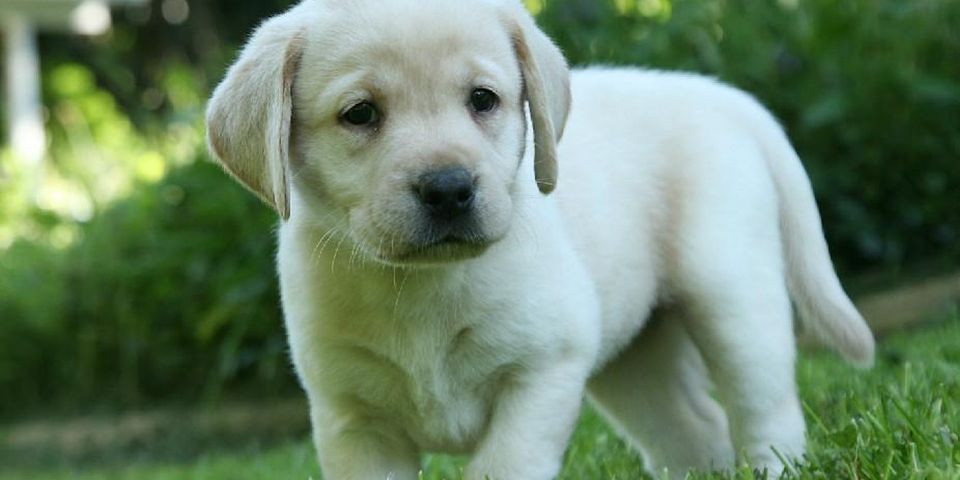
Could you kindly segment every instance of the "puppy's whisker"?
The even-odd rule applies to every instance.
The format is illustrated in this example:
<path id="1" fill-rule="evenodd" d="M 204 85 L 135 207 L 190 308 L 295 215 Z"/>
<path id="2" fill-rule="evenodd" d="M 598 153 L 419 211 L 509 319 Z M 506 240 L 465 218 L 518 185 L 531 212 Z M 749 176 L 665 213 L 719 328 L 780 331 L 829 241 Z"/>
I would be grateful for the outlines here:
<path id="1" fill-rule="evenodd" d="M 321 257 L 323 252 L 328 244 L 332 240 L 333 236 L 338 234 L 345 235 L 345 233 L 340 231 L 340 225 L 345 225 L 347 221 L 341 221 L 336 224 L 325 232 L 318 241 L 311 255 L 312 262 L 316 262 Z"/>
<path id="2" fill-rule="evenodd" d="M 333 228 L 329 233 L 326 238 L 320 246 L 320 248 L 317 254 L 318 257 L 322 255 L 323 252 L 333 239 L 335 235 L 342 235 L 346 234 L 344 232 L 340 232 L 338 228 Z"/>
<path id="3" fill-rule="evenodd" d="M 312 252 L 310 257 L 314 262 L 322 255 L 323 247 L 329 238 L 335 233 L 337 229 L 336 227 L 332 227 L 323 234 L 317 242 Z"/>
<path id="4" fill-rule="evenodd" d="M 360 267 L 364 266 L 365 262 L 365 256 L 363 252 L 362 248 L 359 242 L 355 242 L 353 247 L 351 251 L 351 255 L 349 265 L 352 267 Z"/>
<path id="5" fill-rule="evenodd" d="M 346 235 L 341 235 L 340 239 L 337 244 L 333 255 L 331 260 L 330 269 L 331 274 L 335 273 L 335 267 L 340 250 L 343 243 L 346 238 Z"/>
<path id="6" fill-rule="evenodd" d="M 335 223 L 335 225 L 329 228 L 322 234 L 318 240 L 317 245 L 318 246 L 324 242 L 327 237 L 328 237 L 338 230 L 339 225 Z M 316 249 L 315 248 L 314 253 L 316 253 Z"/>
<path id="7" fill-rule="evenodd" d="M 391 317 L 392 329 L 395 330 L 398 328 L 399 322 L 398 312 L 402 294 L 405 286 L 409 278 L 410 272 L 409 270 L 404 270 L 404 275 L 396 292 L 395 300 Z M 400 347 L 399 343 L 401 336 L 396 334 L 394 337 L 394 344 L 393 348 L 395 352 Z M 394 275 L 397 269 L 394 267 Z"/>

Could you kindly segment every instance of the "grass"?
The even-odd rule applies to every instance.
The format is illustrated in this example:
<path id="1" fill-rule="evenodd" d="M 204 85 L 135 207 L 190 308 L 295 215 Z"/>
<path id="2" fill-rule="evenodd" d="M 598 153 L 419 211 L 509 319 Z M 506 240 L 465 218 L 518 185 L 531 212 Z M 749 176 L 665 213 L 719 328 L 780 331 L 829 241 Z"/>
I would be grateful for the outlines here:
<path id="1" fill-rule="evenodd" d="M 804 461 L 790 468 L 786 477 L 800 479 L 960 479 L 960 328 L 960 316 L 955 313 L 944 321 L 922 329 L 895 334 L 882 341 L 874 370 L 857 372 L 826 353 L 805 354 L 798 367 L 798 377 L 808 422 L 808 453 Z M 5 469 L 0 464 L 0 480 L 66 479 L 79 480 L 167 480 L 320 479 L 310 443 L 305 439 L 267 447 L 249 447 L 212 453 L 184 460 L 160 460 L 147 454 L 104 464 L 48 467 L 28 465 Z M 562 479 L 644 479 L 641 459 L 613 434 L 593 412 L 586 408 L 565 459 Z M 430 455 L 424 459 L 424 480 L 456 479 L 464 459 Z M 744 479 L 763 478 L 744 466 L 734 472 L 693 475 L 697 479 Z"/>

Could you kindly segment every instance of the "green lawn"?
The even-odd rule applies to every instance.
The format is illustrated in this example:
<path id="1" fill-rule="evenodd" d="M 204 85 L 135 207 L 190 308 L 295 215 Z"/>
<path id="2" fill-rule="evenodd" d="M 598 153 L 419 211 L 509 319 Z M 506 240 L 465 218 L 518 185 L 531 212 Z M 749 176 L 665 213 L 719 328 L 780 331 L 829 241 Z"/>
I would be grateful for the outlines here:
<path id="1" fill-rule="evenodd" d="M 806 354 L 799 365 L 798 377 L 807 411 L 809 450 L 806 460 L 789 471 L 790 478 L 813 479 L 960 479 L 960 317 L 956 313 L 943 322 L 921 329 L 890 336 L 881 343 L 876 366 L 871 372 L 856 371 L 826 353 Z M 71 468 L 18 467 L 13 471 L 0 468 L 0 480 L 28 479 L 125 480 L 234 480 L 271 478 L 282 479 L 320 479 L 310 444 L 305 440 L 275 447 L 210 454 L 187 462 L 163 462 L 146 456 L 117 464 Z M 640 460 L 591 411 L 586 411 L 568 452 L 562 479 L 634 479 L 643 477 Z M 462 460 L 438 456 L 425 459 L 425 479 L 454 478 Z M 724 478 L 757 478 L 745 467 L 733 474 L 696 476 L 701 479 Z"/>

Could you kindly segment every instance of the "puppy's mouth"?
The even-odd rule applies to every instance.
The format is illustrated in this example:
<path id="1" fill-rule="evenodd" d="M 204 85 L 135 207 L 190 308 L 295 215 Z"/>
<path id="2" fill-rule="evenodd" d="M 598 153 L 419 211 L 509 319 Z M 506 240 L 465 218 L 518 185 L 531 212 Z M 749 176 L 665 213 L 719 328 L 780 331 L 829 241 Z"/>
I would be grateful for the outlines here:
<path id="1" fill-rule="evenodd" d="M 413 245 L 405 252 L 394 258 L 402 262 L 425 263 L 443 263 L 457 261 L 477 257 L 486 251 L 492 243 L 485 238 L 473 236 L 465 238 L 452 235 L 448 235 L 419 245 Z"/>
<path id="2" fill-rule="evenodd" d="M 396 245 L 389 250 L 380 250 L 374 255 L 378 261 L 397 266 L 426 266 L 443 264 L 466 260 L 477 257 L 484 253 L 496 241 L 485 237 L 473 235 L 468 236 L 447 235 L 413 243 L 407 243 L 403 245 Z"/>

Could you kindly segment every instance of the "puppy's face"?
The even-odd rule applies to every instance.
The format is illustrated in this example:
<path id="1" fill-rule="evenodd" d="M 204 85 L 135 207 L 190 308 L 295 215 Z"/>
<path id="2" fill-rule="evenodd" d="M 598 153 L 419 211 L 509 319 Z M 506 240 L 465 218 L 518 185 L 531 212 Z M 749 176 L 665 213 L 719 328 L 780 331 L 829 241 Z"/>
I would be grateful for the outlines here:
<path id="1" fill-rule="evenodd" d="M 568 72 L 562 55 L 538 28 L 517 0 L 305 0 L 289 11 L 267 21 L 256 31 L 207 106 L 208 139 L 212 151 L 225 169 L 286 219 L 295 214 L 299 220 L 346 234 L 367 257 L 391 264 L 427 264 L 473 257 L 506 235 L 512 223 L 517 199 L 532 194 L 532 178 L 518 174 L 525 145 L 525 106 L 529 107 L 535 145 L 534 172 L 539 191 L 549 194 L 556 181 L 555 147 L 569 108 Z M 291 212 L 290 195 L 297 195 L 304 210 Z"/>
<path id="2" fill-rule="evenodd" d="M 293 114 L 291 166 L 294 188 L 311 202 L 326 205 L 352 240 L 369 256 L 387 263 L 427 263 L 475 256 L 506 234 L 512 219 L 514 187 L 524 144 L 523 81 L 508 31 L 501 28 L 477 28 L 501 23 L 492 10 L 472 8 L 464 2 L 437 2 L 428 9 L 410 2 L 371 2 L 378 4 L 357 16 L 355 8 L 334 8 L 316 27 L 307 31 L 298 72 L 293 82 Z"/>

